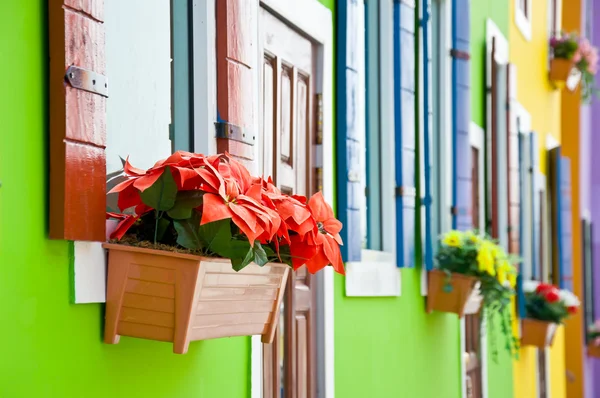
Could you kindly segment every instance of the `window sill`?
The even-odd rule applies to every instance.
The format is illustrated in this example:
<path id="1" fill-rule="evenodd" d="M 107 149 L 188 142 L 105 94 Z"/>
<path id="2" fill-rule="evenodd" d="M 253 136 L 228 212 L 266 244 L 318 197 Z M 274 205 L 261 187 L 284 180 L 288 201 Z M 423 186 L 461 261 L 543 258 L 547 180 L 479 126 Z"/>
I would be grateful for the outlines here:
<path id="1" fill-rule="evenodd" d="M 345 284 L 347 297 L 396 297 L 401 295 L 401 273 L 394 260 L 394 255 L 390 253 L 367 250 L 362 250 L 362 262 L 349 262 L 346 266 L 346 271 Z"/>

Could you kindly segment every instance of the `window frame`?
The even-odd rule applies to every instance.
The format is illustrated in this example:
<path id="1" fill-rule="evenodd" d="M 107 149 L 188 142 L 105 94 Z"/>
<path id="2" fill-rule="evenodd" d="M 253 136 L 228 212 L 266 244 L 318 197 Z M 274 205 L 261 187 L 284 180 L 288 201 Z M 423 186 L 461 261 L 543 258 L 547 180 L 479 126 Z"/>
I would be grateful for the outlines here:
<path id="1" fill-rule="evenodd" d="M 379 115 L 379 141 L 380 148 L 376 148 L 380 155 L 377 163 L 371 158 L 371 165 L 377 164 L 380 172 L 379 179 L 379 211 L 372 214 L 379 214 L 379 223 L 381 250 L 376 250 L 365 248 L 361 249 L 361 262 L 346 262 L 346 276 L 345 280 L 346 296 L 353 297 L 392 297 L 401 295 L 401 274 L 396 262 L 396 228 L 394 135 L 382 133 L 386 131 L 394 131 L 394 92 L 392 83 L 394 79 L 393 22 L 393 2 L 389 0 L 372 0 L 364 3 L 368 10 L 378 17 L 379 23 L 375 25 L 371 23 L 366 26 L 372 32 L 366 32 L 365 43 L 371 44 L 370 38 L 374 35 L 380 39 L 373 41 L 378 47 L 379 58 L 377 75 L 379 97 L 380 106 L 375 109 L 375 105 L 366 100 L 366 90 L 362 90 L 358 102 L 358 110 L 363 109 L 362 123 L 364 134 L 364 149 L 368 150 L 368 146 L 377 140 L 366 140 L 366 116 Z M 367 77 L 366 71 L 362 71 L 362 84 L 366 89 Z M 363 21 L 371 15 L 364 12 Z M 367 223 L 377 224 L 376 220 L 369 221 L 367 216 Z M 366 51 L 365 45 L 356 51 Z M 373 169 L 368 169 L 366 174 L 372 174 Z M 369 60 L 364 55 L 365 65 Z M 362 158 L 366 166 L 366 160 L 364 156 Z M 362 212 L 369 211 L 363 207 Z"/>
<path id="2" fill-rule="evenodd" d="M 548 0 L 548 34 L 550 38 L 556 35 L 560 34 L 562 25 L 562 0 Z"/>
<path id="3" fill-rule="evenodd" d="M 514 6 L 515 10 L 515 23 L 517 27 L 526 41 L 531 41 L 532 33 L 532 1 L 530 0 L 525 0 L 525 10 L 521 9 L 520 0 L 515 0 Z"/>

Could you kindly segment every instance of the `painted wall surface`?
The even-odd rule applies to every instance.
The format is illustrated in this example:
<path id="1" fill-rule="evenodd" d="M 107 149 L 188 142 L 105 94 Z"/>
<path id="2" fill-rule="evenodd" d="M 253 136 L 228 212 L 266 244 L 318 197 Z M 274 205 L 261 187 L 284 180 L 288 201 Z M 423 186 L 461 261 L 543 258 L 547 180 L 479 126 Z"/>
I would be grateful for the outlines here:
<path id="1" fill-rule="evenodd" d="M 472 118 L 474 122 L 481 126 L 486 126 L 486 100 L 485 96 L 486 80 L 486 21 L 491 18 L 504 35 L 508 38 L 509 17 L 507 4 L 510 0 L 485 0 L 471 2 L 471 98 Z M 499 323 L 496 327 L 497 341 L 497 347 L 493 346 L 494 342 L 488 337 L 488 346 L 487 374 L 489 398 L 504 398 L 513 396 L 513 380 L 512 359 L 504 348 L 502 339 L 504 338 L 500 333 Z M 495 348 L 498 352 L 498 360 L 493 361 L 491 354 Z"/>
<path id="2" fill-rule="evenodd" d="M 561 142 L 563 155 L 569 157 L 571 161 L 572 200 L 573 262 L 573 279 L 574 293 L 579 297 L 583 297 L 581 259 L 582 261 L 581 220 L 580 192 L 581 186 L 579 179 L 581 167 L 579 154 L 580 150 L 580 112 L 581 102 L 579 90 L 573 93 L 563 90 L 561 115 L 562 119 L 562 137 Z M 566 321 L 565 333 L 566 341 L 566 372 L 570 376 L 567 383 L 567 397 L 584 397 L 584 374 L 583 367 L 584 363 L 583 312 L 581 311 Z M 582 32 L 582 0 L 574 0 L 567 3 L 563 1 L 563 7 L 562 28 L 568 32 Z"/>
<path id="3" fill-rule="evenodd" d="M 72 243 L 47 240 L 47 211 L 46 202 L 48 186 L 47 125 L 48 110 L 47 97 L 47 2 L 43 0 L 24 0 L 16 2 L 0 2 L 0 44 L 0 88 L 0 119 L 3 125 L 0 138 L 0 299 L 5 304 L 0 307 L 0 342 L 0 397 L 112 397 L 133 396 L 158 397 L 249 397 L 249 339 L 245 337 L 192 343 L 188 355 L 173 355 L 169 344 L 123 337 L 117 346 L 102 344 L 103 304 L 73 305 L 69 303 L 70 269 L 72 258 Z"/>
<path id="4" fill-rule="evenodd" d="M 549 2 L 542 0 L 532 0 L 531 27 L 531 39 L 527 41 L 515 23 L 515 1 L 509 1 L 510 9 L 510 60 L 517 68 L 517 100 L 531 116 L 531 127 L 538 135 L 538 139 L 540 155 L 540 170 L 545 174 L 547 161 L 545 145 L 548 134 L 560 142 L 561 122 L 561 93 L 552 87 L 548 79 L 548 45 L 550 28 L 548 24 Z M 532 397 L 537 396 L 537 350 L 527 347 L 521 349 L 519 360 L 514 362 L 514 375 L 515 397 Z M 564 334 L 560 332 L 556 335 L 554 345 L 550 351 L 549 359 L 550 367 L 550 393 L 553 398 L 565 397 L 565 347 Z"/>
<path id="5" fill-rule="evenodd" d="M 439 313 L 427 314 L 425 310 L 425 300 L 420 294 L 420 269 L 402 269 L 402 296 L 391 298 L 366 298 L 344 297 L 344 278 L 336 275 L 335 320 L 335 331 L 336 397 L 352 398 L 375 397 L 418 397 L 455 398 L 460 396 L 460 381 L 459 356 L 460 346 L 459 323 L 456 315 Z M 435 374 L 435 381 L 430 376 Z"/>

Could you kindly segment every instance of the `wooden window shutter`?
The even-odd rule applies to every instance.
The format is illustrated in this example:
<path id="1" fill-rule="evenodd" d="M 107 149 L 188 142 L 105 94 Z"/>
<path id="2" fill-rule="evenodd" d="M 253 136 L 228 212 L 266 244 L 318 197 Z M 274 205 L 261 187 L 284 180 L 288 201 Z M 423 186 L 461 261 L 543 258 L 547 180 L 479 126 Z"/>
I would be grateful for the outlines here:
<path id="1" fill-rule="evenodd" d="M 433 236 L 432 222 L 432 205 L 433 199 L 431 191 L 432 180 L 431 175 L 431 168 L 432 166 L 431 155 L 432 150 L 431 145 L 432 140 L 431 131 L 432 109 L 430 75 L 432 77 L 432 65 L 430 53 L 431 42 L 430 33 L 430 0 L 421 0 L 422 16 L 422 21 L 421 26 L 422 32 L 421 49 L 422 59 L 423 101 L 418 101 L 422 108 L 421 110 L 423 125 L 423 139 L 421 144 L 423 160 L 422 164 L 425 169 L 421 171 L 424 178 L 424 187 L 421 192 L 422 197 L 420 206 L 424 207 L 424 232 L 422 241 L 424 264 L 428 270 L 433 269 L 433 242 L 437 239 Z"/>
<path id="2" fill-rule="evenodd" d="M 105 241 L 106 177 L 105 147 L 106 139 L 106 95 L 108 87 L 105 76 L 105 49 L 104 0 L 51 0 L 49 4 L 50 96 L 50 128 L 49 135 L 50 157 L 50 238 L 57 239 L 96 241 Z"/>
<path id="3" fill-rule="evenodd" d="M 453 2 L 452 17 L 452 66 L 453 72 L 452 97 L 453 115 L 452 130 L 454 146 L 453 161 L 453 228 L 461 230 L 467 230 L 472 228 L 472 200 L 471 149 L 469 137 L 469 128 L 471 120 L 470 83 L 470 57 L 469 53 L 470 41 L 470 31 L 469 14 L 470 6 L 468 0 L 457 0 Z"/>
<path id="4" fill-rule="evenodd" d="M 344 224 L 341 234 L 344 244 L 341 248 L 344 261 L 361 261 L 362 234 L 361 227 L 361 195 L 365 195 L 361 190 L 361 182 L 360 141 L 364 139 L 364 127 L 357 124 L 360 119 L 358 112 L 364 112 L 364 109 L 358 109 L 358 96 L 361 90 L 365 91 L 364 87 L 358 87 L 361 81 L 358 70 L 362 69 L 357 65 L 365 60 L 357 56 L 356 50 L 359 42 L 358 34 L 365 34 L 357 28 L 357 17 L 362 14 L 358 8 L 365 6 L 354 0 L 347 0 L 340 3 L 338 18 L 338 63 L 337 72 L 338 76 L 337 113 L 338 132 L 337 145 L 338 195 L 337 199 L 339 220 Z"/>
<path id="5" fill-rule="evenodd" d="M 416 138 L 415 109 L 416 92 L 415 81 L 415 3 L 403 0 L 394 3 L 394 81 L 395 145 L 396 206 L 396 219 L 397 231 L 396 235 L 398 267 L 414 267 L 416 262 L 415 243 L 416 187 L 416 153 L 415 142 Z"/>
<path id="6" fill-rule="evenodd" d="M 506 108 L 507 136 L 506 140 L 507 148 L 507 196 L 508 240 L 509 244 L 508 251 L 513 254 L 521 256 L 520 239 L 521 194 L 520 171 L 519 136 L 518 118 L 512 105 L 516 100 L 516 67 L 512 64 L 507 64 L 507 101 Z"/>
<path id="7" fill-rule="evenodd" d="M 550 167 L 551 191 L 552 213 L 552 251 L 553 277 L 554 283 L 559 285 L 561 289 L 573 290 L 573 254 L 572 213 L 571 180 L 571 168 L 570 159 L 562 156 L 560 147 L 550 150 Z"/>
<path id="8" fill-rule="evenodd" d="M 541 244 L 543 237 L 543 230 L 542 219 L 543 209 L 542 196 L 543 192 L 538 182 L 539 167 L 538 144 L 537 134 L 534 132 L 529 136 L 530 142 L 529 147 L 531 163 L 531 169 L 528 171 L 531 175 L 532 186 L 531 215 L 533 224 L 532 233 L 532 279 L 537 280 L 542 280 L 543 276 L 542 268 L 543 256 Z"/>
<path id="9" fill-rule="evenodd" d="M 216 124 L 217 148 L 218 153 L 228 152 L 234 156 L 239 158 L 247 165 L 254 160 L 254 150 L 253 145 L 256 140 L 254 104 L 258 99 L 252 83 L 256 77 L 254 62 L 256 47 L 253 34 L 253 26 L 257 23 L 256 18 L 258 14 L 258 2 L 245 0 L 218 0 L 216 4 L 216 46 L 217 68 L 217 111 L 218 119 Z"/>

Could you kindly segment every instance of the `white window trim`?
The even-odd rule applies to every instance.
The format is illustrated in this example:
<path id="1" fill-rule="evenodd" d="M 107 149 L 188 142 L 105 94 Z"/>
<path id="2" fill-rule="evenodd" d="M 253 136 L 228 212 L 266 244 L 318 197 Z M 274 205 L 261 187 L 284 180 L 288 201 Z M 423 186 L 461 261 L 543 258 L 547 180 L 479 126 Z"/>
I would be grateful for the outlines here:
<path id="1" fill-rule="evenodd" d="M 282 19 L 311 38 L 317 47 L 317 60 L 316 93 L 321 93 L 323 97 L 323 139 L 322 148 L 323 154 L 333 153 L 333 105 L 332 101 L 333 87 L 332 73 L 333 63 L 332 43 L 333 35 L 333 21 L 331 11 L 316 0 L 296 0 L 292 2 L 284 0 L 261 0 L 261 5 L 266 6 Z M 334 275 L 331 267 L 327 267 L 322 271 L 323 283 L 322 296 L 317 300 L 323 303 L 323 320 L 319 324 L 323 325 L 324 341 L 323 363 L 325 376 L 323 391 L 323 398 L 333 398 L 335 393 L 334 364 Z M 262 378 L 262 344 L 259 336 L 253 336 L 251 350 L 251 398 L 259 398 L 263 397 Z M 333 203 L 335 185 L 334 180 L 333 156 L 323 156 L 323 193 L 327 203 Z M 258 25 L 256 24 L 254 33 L 255 41 L 258 41 Z M 210 16 L 210 23 L 214 25 L 214 11 Z M 262 54 L 256 52 L 257 61 L 262 58 Z M 260 142 L 255 145 L 256 151 L 261 147 Z M 259 79 L 255 79 L 258 93 Z M 257 152 L 255 159 L 260 159 Z M 210 45 L 214 46 L 214 39 Z M 256 127 L 258 130 L 258 119 Z"/>
<path id="2" fill-rule="evenodd" d="M 532 19 L 532 0 L 525 0 L 527 3 L 527 9 L 529 12 L 529 16 L 526 16 L 522 10 L 519 5 L 519 0 L 515 0 L 515 23 L 526 41 L 531 41 L 532 33 L 531 21 Z"/>
<path id="3" fill-rule="evenodd" d="M 481 231 L 485 230 L 485 185 L 483 184 L 485 175 L 485 159 L 484 152 L 485 148 L 484 141 L 485 132 L 483 128 L 471 121 L 469 132 L 469 136 L 470 146 L 479 150 L 479 156 L 478 160 L 479 166 L 479 177 L 480 181 L 479 190 L 479 196 L 482 202 L 479 204 L 480 218 L 480 226 L 478 227 Z M 480 347 L 481 361 L 482 393 L 483 398 L 488 397 L 488 376 L 487 372 L 488 364 L 487 339 L 486 318 L 484 315 L 481 319 Z M 467 393 L 466 386 L 467 382 L 466 359 L 462 357 L 466 349 L 466 335 L 465 318 L 460 319 L 460 326 L 461 340 L 460 344 L 461 362 L 461 382 L 462 398 L 467 398 Z"/>
<path id="4" fill-rule="evenodd" d="M 387 151 L 381 153 L 382 163 L 387 166 L 381 168 L 381 207 L 383 216 L 381 222 L 383 251 L 361 250 L 361 262 L 350 262 L 346 264 L 345 288 L 347 297 L 388 297 L 401 296 L 401 273 L 396 264 L 396 226 L 394 158 L 394 134 L 381 134 L 381 147 Z M 393 0 L 380 0 L 379 16 L 380 42 L 380 99 L 381 112 L 380 131 L 394 131 L 393 86 L 394 77 L 393 52 Z M 358 101 L 364 110 L 364 94 Z M 366 123 L 360 123 L 361 127 Z"/>

